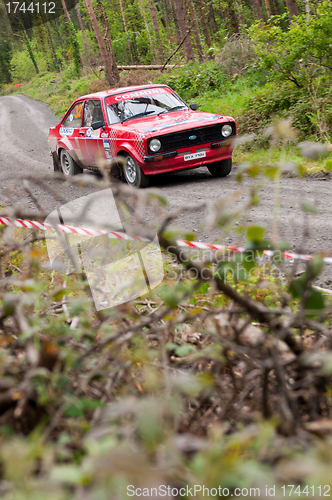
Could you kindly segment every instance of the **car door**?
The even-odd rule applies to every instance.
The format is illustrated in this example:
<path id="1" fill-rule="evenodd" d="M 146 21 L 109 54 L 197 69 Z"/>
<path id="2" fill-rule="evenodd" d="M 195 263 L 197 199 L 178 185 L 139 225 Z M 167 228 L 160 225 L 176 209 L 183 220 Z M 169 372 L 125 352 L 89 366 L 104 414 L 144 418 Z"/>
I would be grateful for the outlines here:
<path id="1" fill-rule="evenodd" d="M 86 152 L 87 162 L 90 167 L 98 167 L 98 160 L 101 158 L 105 158 L 105 152 L 103 146 L 103 136 L 105 133 L 102 128 L 95 130 L 94 131 L 91 125 L 96 122 L 101 121 L 105 123 L 100 99 L 87 99 L 84 104 L 83 119 L 81 132 L 82 132 L 81 138 L 84 139 L 85 143 L 84 147 Z M 83 151 L 83 144 L 82 149 Z"/>
<path id="2" fill-rule="evenodd" d="M 86 166 L 84 159 L 81 152 L 80 141 L 81 136 L 80 134 L 82 122 L 83 106 L 83 101 L 78 101 L 80 102 L 75 103 L 72 108 L 68 112 L 59 129 L 59 133 L 61 137 L 61 142 L 64 146 L 69 152 L 75 161 L 82 167 Z"/>

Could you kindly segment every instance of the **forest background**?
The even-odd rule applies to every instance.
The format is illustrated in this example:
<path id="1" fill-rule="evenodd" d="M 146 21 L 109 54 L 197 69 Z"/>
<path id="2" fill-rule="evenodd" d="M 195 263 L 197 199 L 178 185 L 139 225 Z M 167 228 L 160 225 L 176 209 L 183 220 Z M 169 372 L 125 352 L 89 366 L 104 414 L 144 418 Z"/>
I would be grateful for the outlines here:
<path id="1" fill-rule="evenodd" d="M 19 91 L 46 102 L 60 116 L 76 96 L 110 87 L 157 81 L 169 84 L 185 99 L 196 102 L 202 111 L 221 112 L 237 118 L 240 133 L 256 133 L 258 137 L 255 143 L 256 157 L 266 142 L 262 136 L 262 130 L 274 119 L 289 117 L 305 139 L 314 138 L 329 141 L 332 116 L 330 101 L 331 39 L 329 3 L 310 0 L 280 0 L 162 1 L 142 0 L 136 1 L 118 0 L 103 2 L 80 1 L 69 14 L 65 2 L 61 0 L 61 6 L 55 19 L 31 13 L 32 27 L 25 29 L 19 18 L 24 20 L 24 11 L 11 15 L 16 24 L 13 31 L 6 14 L 7 6 L 1 4 L 0 57 L 0 91 L 4 94 L 15 91 L 14 84 L 23 84 Z M 310 172 L 330 169 L 330 160 L 317 164 L 308 162 L 304 167 Z M 299 160 L 296 149 L 292 148 L 290 159 Z M 159 68 L 154 70 L 138 70 L 141 65 Z M 239 158 L 246 160 L 247 156 L 239 150 Z M 162 68 L 168 62 L 176 67 Z"/>

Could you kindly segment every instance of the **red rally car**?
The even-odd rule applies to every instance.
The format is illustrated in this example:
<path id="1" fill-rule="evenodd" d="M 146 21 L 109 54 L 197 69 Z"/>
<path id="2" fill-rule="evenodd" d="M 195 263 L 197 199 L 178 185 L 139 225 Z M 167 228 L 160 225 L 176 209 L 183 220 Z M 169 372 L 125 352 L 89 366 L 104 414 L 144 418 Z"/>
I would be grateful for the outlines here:
<path id="1" fill-rule="evenodd" d="M 101 160 L 108 169 L 115 161 L 119 165 L 128 184 L 137 187 L 147 187 L 151 175 L 206 165 L 211 174 L 216 177 L 224 177 L 230 173 L 232 166 L 232 143 L 236 133 L 236 122 L 232 117 L 196 111 L 197 106 L 193 104 L 189 107 L 171 88 L 165 85 L 143 85 L 141 86 L 113 89 L 83 96 L 75 100 L 57 126 L 50 129 L 48 138 L 53 158 L 54 169 L 63 172 L 65 176 L 82 173 L 83 169 L 99 168 Z"/>

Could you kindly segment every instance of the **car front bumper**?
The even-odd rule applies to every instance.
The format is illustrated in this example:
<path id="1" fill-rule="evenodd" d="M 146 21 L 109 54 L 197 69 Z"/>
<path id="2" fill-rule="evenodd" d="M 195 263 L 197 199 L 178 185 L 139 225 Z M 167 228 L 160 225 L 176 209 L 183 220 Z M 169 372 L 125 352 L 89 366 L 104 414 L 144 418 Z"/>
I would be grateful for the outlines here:
<path id="1" fill-rule="evenodd" d="M 231 157 L 233 149 L 233 138 L 230 140 L 224 140 L 217 142 L 206 144 L 202 144 L 189 148 L 185 148 L 153 155 L 144 156 L 144 162 L 138 162 L 145 174 L 152 175 L 190 168 L 194 168 L 223 160 Z"/>

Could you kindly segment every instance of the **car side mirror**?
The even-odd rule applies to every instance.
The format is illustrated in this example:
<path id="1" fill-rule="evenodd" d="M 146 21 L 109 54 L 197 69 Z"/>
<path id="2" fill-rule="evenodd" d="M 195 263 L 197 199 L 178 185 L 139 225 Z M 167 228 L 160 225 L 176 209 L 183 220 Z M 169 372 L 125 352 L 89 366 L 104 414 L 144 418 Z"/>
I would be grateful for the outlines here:
<path id="1" fill-rule="evenodd" d="M 197 110 L 197 104 L 193 103 L 191 105 L 190 103 L 190 108 L 195 111 Z"/>
<path id="2" fill-rule="evenodd" d="M 91 124 L 92 129 L 95 130 L 101 128 L 103 128 L 104 130 L 105 125 L 104 121 L 100 120 L 101 121 L 97 121 Z"/>

